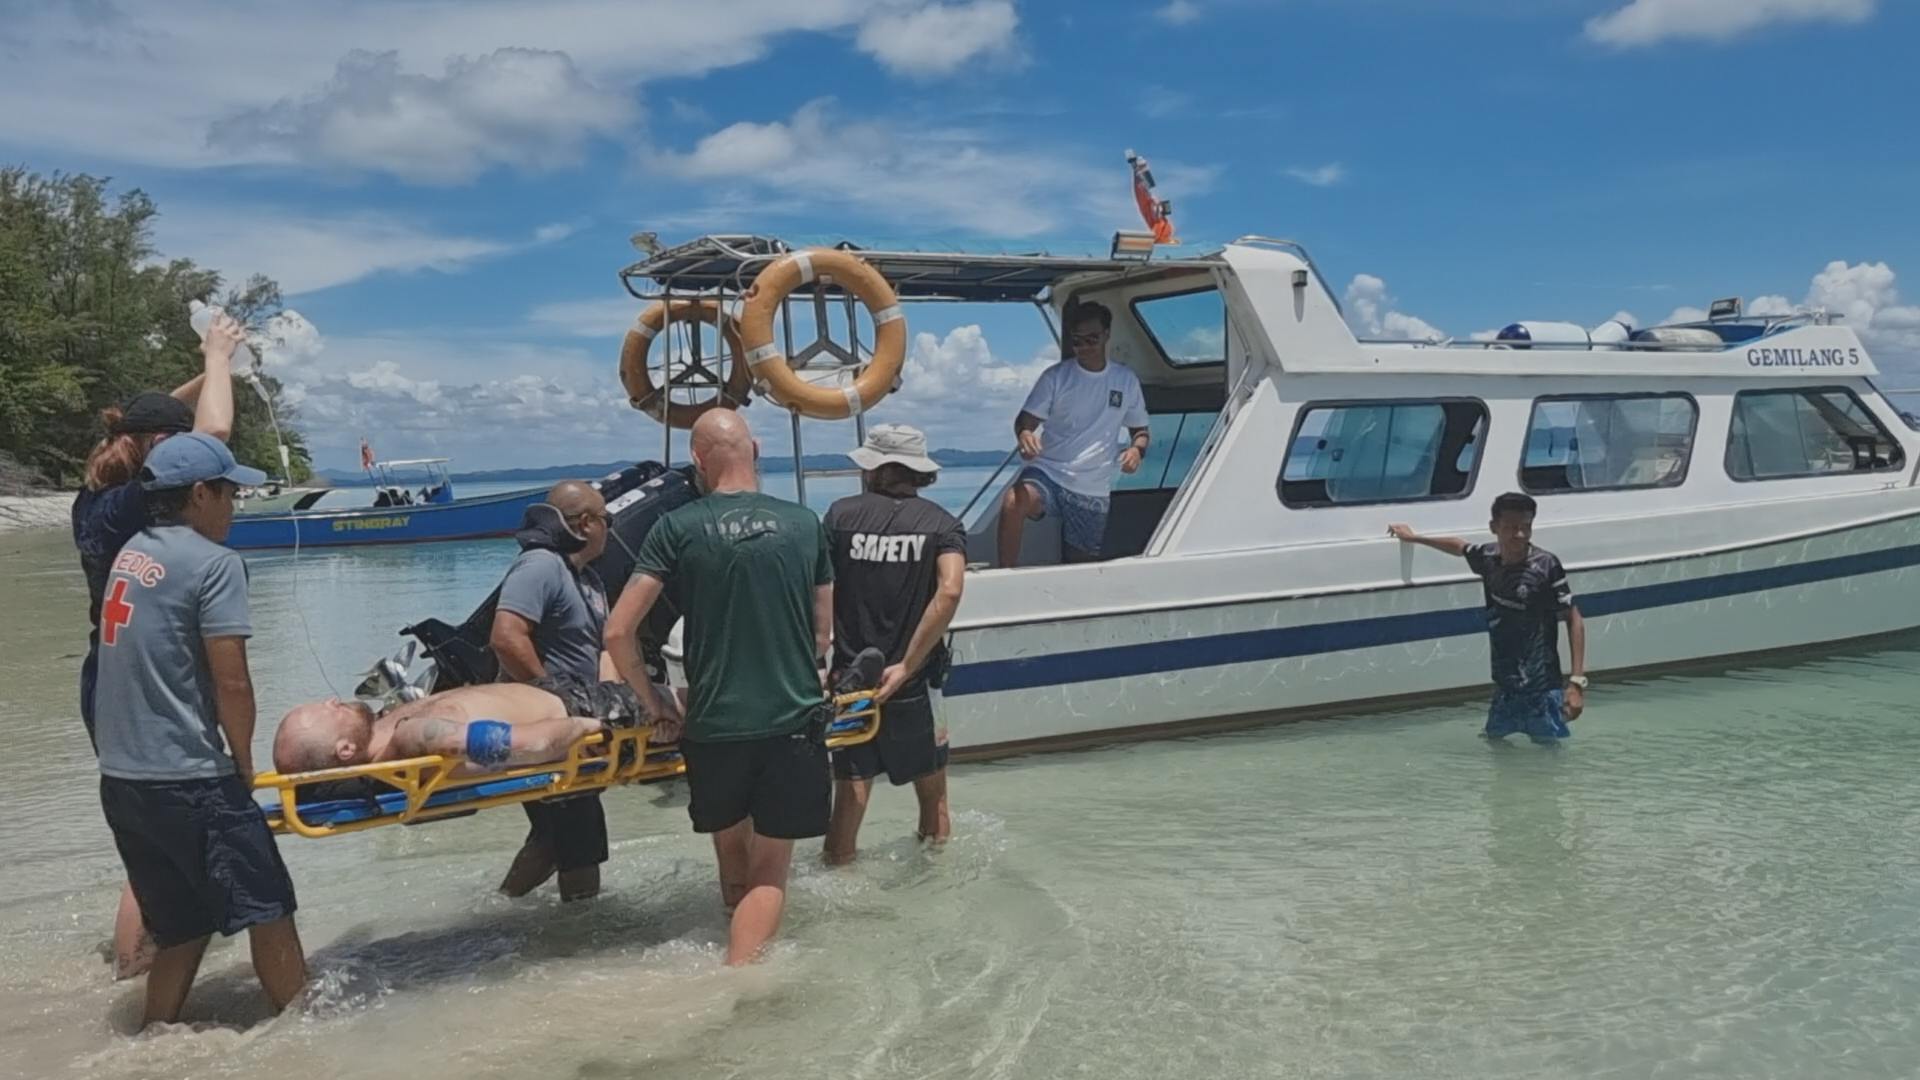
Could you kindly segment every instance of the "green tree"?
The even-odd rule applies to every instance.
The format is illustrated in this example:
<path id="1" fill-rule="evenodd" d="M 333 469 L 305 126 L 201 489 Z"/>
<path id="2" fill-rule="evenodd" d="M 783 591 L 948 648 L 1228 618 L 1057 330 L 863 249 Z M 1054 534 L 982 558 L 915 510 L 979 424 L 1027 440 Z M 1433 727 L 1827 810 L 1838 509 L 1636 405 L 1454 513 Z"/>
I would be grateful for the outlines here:
<path id="1" fill-rule="evenodd" d="M 109 179 L 76 174 L 39 175 L 18 167 L 0 169 L 0 449 L 62 480 L 76 481 L 88 450 L 100 436 L 99 411 L 143 389 L 172 389 L 200 370 L 199 341 L 187 321 L 187 303 L 195 298 L 218 302 L 253 331 L 260 332 L 282 306 L 278 285 L 262 276 L 223 292 L 221 274 L 184 259 L 160 260 L 150 240 L 155 203 L 137 188 L 110 198 Z M 247 385 L 236 385 L 233 448 L 240 459 L 280 476 L 282 469 L 266 401 Z M 281 399 L 279 382 L 263 375 L 259 384 L 277 411 L 296 483 L 311 477 L 310 458 Z"/>

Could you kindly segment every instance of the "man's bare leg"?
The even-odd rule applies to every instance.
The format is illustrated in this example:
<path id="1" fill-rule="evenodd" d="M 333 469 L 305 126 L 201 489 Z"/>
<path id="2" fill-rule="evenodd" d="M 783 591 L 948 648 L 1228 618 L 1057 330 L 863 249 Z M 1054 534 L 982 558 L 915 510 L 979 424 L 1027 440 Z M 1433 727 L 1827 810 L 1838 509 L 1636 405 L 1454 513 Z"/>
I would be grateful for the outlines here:
<path id="1" fill-rule="evenodd" d="M 723 905 L 731 917 L 748 888 L 751 851 L 754 836 L 749 818 L 711 835 L 716 856 Z"/>
<path id="2" fill-rule="evenodd" d="M 793 841 L 752 834 L 745 892 L 735 908 L 731 922 L 727 965 L 738 966 L 755 962 L 778 931 L 784 911 L 785 893 L 790 870 Z"/>
<path id="3" fill-rule="evenodd" d="M 539 887 L 556 873 L 556 864 L 554 856 L 548 846 L 536 840 L 529 840 L 519 850 L 499 887 L 501 893 L 512 898 L 522 897 Z M 565 885 L 563 880 L 562 890 L 564 899 Z"/>
<path id="4" fill-rule="evenodd" d="M 209 935 L 175 946 L 158 949 L 148 972 L 142 1026 L 177 1022 L 210 939 Z"/>
<path id="5" fill-rule="evenodd" d="M 304 989 L 307 979 L 307 970 L 303 950 L 293 919 L 289 916 L 249 928 L 250 953 L 255 972 L 275 1013 L 284 1010 Z"/>
<path id="6" fill-rule="evenodd" d="M 559 889 L 562 902 L 591 899 L 599 893 L 601 884 L 600 868 L 596 865 L 567 870 L 559 872 Z"/>
<path id="7" fill-rule="evenodd" d="M 155 943 L 147 931 L 136 899 L 129 883 L 124 883 L 115 918 L 113 945 L 116 980 L 125 980 L 145 973 L 152 965 L 156 951 Z"/>
<path id="8" fill-rule="evenodd" d="M 1017 481 L 1010 487 L 1002 498 L 997 528 L 998 566 L 1004 568 L 1017 567 L 1025 523 L 1040 516 L 1042 501 L 1038 491 L 1028 481 Z"/>
<path id="9" fill-rule="evenodd" d="M 936 845 L 945 843 L 951 833 L 951 826 L 947 790 L 946 772 L 944 768 L 913 782 L 919 806 L 918 838 Z"/>
<path id="10" fill-rule="evenodd" d="M 852 862 L 856 855 L 858 833 L 870 799 L 872 779 L 856 780 L 836 780 L 830 821 L 823 851 L 823 860 L 827 865 L 838 866 Z"/>

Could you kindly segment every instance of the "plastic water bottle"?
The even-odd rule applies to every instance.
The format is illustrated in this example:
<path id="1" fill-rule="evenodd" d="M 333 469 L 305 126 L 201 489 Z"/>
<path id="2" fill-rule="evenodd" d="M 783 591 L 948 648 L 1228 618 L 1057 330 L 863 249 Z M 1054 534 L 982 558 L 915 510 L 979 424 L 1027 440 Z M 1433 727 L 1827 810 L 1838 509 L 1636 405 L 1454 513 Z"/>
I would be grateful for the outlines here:
<path id="1" fill-rule="evenodd" d="M 224 312 L 221 308 L 196 299 L 189 302 L 189 316 L 190 324 L 200 339 L 205 341 L 215 318 Z M 243 339 L 235 348 L 231 362 L 232 370 L 243 375 L 253 375 L 258 369 L 258 360 L 248 344 Z"/>

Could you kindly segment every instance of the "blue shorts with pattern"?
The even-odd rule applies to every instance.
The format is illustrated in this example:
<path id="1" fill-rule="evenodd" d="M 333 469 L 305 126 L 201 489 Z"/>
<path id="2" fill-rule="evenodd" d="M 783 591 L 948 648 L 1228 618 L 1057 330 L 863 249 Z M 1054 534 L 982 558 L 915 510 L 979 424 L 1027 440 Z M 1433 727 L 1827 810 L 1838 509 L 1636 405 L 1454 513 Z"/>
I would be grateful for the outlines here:
<path id="1" fill-rule="evenodd" d="M 1063 545 L 1090 556 L 1096 556 L 1100 553 L 1106 529 L 1110 498 L 1089 496 L 1067 490 L 1045 472 L 1037 468 L 1026 468 L 1016 479 L 1016 483 L 1030 483 L 1040 492 L 1043 505 L 1043 515 L 1054 514 L 1061 518 Z"/>
<path id="2" fill-rule="evenodd" d="M 1514 734 L 1524 734 L 1537 743 L 1549 743 L 1568 738 L 1571 733 L 1564 716 L 1563 690 L 1558 689 L 1539 691 L 1497 688 L 1490 703 L 1484 734 L 1489 738 L 1498 739 Z"/>

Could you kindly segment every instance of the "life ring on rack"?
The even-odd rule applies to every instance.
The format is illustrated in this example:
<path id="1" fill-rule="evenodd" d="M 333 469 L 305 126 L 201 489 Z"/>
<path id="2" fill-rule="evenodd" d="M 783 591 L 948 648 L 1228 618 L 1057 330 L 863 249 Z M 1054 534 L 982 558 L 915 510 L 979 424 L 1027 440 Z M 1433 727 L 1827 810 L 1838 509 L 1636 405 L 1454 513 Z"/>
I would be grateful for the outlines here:
<path id="1" fill-rule="evenodd" d="M 656 302 L 645 309 L 625 335 L 620 360 L 620 376 L 632 406 L 671 427 L 685 429 L 713 408 L 736 408 L 747 402 L 751 387 L 751 371 L 745 360 L 741 336 L 736 321 L 726 318 L 720 303 L 707 298 Z M 718 328 L 729 352 L 730 368 L 715 397 L 694 404 L 671 401 L 672 379 L 664 386 L 655 387 L 647 362 L 653 340 L 672 322 L 704 322 Z"/>
<path id="2" fill-rule="evenodd" d="M 869 410 L 891 392 L 903 368 L 908 329 L 894 290 L 880 273 L 851 252 L 834 249 L 812 249 L 785 255 L 760 273 L 745 298 L 740 319 L 747 366 L 756 380 L 764 380 L 766 394 L 791 411 L 816 419 L 843 419 Z M 788 296 L 797 288 L 813 282 L 835 285 L 854 295 L 870 311 L 876 334 L 870 361 L 850 385 L 835 389 L 809 383 L 792 370 L 787 358 L 774 343 L 774 319 Z"/>

